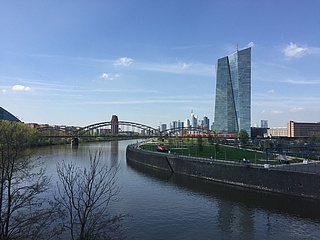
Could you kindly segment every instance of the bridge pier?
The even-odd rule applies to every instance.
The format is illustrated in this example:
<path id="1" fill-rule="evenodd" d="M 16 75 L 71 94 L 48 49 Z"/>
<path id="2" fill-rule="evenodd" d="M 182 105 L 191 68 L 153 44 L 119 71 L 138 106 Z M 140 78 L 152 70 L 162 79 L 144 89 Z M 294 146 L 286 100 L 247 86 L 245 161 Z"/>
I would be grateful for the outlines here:
<path id="1" fill-rule="evenodd" d="M 79 138 L 77 137 L 73 137 L 71 141 L 71 146 L 78 146 L 79 144 Z"/>

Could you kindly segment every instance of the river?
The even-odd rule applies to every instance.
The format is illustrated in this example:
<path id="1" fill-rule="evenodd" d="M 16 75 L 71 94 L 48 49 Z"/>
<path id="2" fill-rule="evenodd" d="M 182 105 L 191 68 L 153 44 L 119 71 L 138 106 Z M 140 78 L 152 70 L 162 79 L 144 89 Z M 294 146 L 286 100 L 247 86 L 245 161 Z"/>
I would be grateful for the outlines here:
<path id="1" fill-rule="evenodd" d="M 77 149 L 72 148 L 68 145 L 38 148 L 34 149 L 33 157 L 41 157 L 45 164 L 47 174 L 51 176 L 53 185 L 57 182 L 56 163 L 62 161 L 73 162 L 80 166 L 88 166 L 88 153 L 95 151 L 102 147 L 104 151 L 103 160 L 110 164 L 120 164 L 117 183 L 121 189 L 119 195 L 120 201 L 113 203 L 110 207 L 110 212 L 129 214 L 123 223 L 123 233 L 130 239 L 220 239 L 319 239 L 320 233 L 320 201 L 315 201 L 245 189 L 165 172 L 127 163 L 125 155 L 126 146 L 137 141 L 127 141 L 120 141 L 93 143 L 81 143 Z"/>

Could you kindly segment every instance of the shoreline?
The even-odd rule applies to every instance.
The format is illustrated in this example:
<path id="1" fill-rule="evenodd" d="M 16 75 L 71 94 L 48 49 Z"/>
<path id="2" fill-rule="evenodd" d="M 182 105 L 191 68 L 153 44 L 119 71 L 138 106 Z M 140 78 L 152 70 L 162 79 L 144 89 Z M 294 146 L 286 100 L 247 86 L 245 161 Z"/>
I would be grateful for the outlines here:
<path id="1" fill-rule="evenodd" d="M 217 182 L 259 190 L 273 192 L 283 194 L 320 200 L 320 174 L 316 173 L 312 173 L 295 171 L 289 171 L 278 168 L 266 168 L 262 165 L 254 164 L 233 163 L 222 160 L 215 160 L 202 158 L 190 157 L 180 155 L 144 150 L 133 144 L 127 146 L 126 153 L 127 161 L 138 163 L 149 167 L 175 173 L 204 179 Z"/>

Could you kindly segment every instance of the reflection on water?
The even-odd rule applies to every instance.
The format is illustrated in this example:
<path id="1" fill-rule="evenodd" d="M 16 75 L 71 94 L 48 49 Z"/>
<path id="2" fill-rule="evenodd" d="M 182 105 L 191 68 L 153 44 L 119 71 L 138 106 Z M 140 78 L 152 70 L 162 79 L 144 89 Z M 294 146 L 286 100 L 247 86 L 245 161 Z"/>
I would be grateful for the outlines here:
<path id="1" fill-rule="evenodd" d="M 208 199 L 208 201 L 205 206 L 207 212 L 198 214 L 204 218 L 203 221 L 198 221 L 198 216 L 194 216 L 194 227 L 205 227 L 206 220 L 210 221 L 211 217 L 215 218 L 214 225 L 215 230 L 210 229 L 207 236 L 214 234 L 220 238 L 231 239 L 268 239 L 272 238 L 277 239 L 282 236 L 288 239 L 299 239 L 307 237 L 310 239 L 317 239 L 320 232 L 318 228 L 320 225 L 320 202 L 315 200 L 301 198 L 260 191 L 252 190 L 245 188 L 222 184 L 206 180 L 165 172 L 161 170 L 154 169 L 130 162 L 127 162 L 128 166 L 140 174 L 152 179 L 156 179 L 166 185 L 171 185 L 189 193 L 191 192 L 196 195 L 198 200 Z M 212 215 L 208 214 L 211 211 Z M 190 237 L 187 239 L 194 239 Z"/>
<path id="2" fill-rule="evenodd" d="M 309 218 L 320 222 L 320 201 L 309 199 L 305 199 L 297 197 L 261 191 L 224 184 L 198 178 L 195 178 L 177 174 L 173 174 L 165 171 L 155 169 L 131 162 L 127 162 L 128 166 L 142 174 L 159 180 L 164 181 L 193 192 L 214 198 L 220 202 L 230 202 L 239 203 L 251 208 L 266 209 L 275 212 L 287 214 L 297 217 Z M 231 213 L 226 215 L 232 215 L 232 211 L 225 210 Z"/>
<path id="3" fill-rule="evenodd" d="M 317 239 L 320 234 L 320 202 L 316 201 L 257 191 L 217 183 L 162 171 L 127 162 L 125 158 L 125 147 L 134 141 L 116 141 L 100 143 L 80 144 L 78 149 L 73 149 L 69 146 L 60 146 L 36 149 L 34 155 L 41 156 L 46 163 L 48 173 L 52 174 L 53 183 L 55 179 L 55 163 L 62 160 L 74 162 L 81 166 L 86 166 L 88 162 L 88 151 L 94 151 L 102 148 L 104 152 L 104 161 L 120 165 L 120 171 L 118 177 L 118 183 L 121 189 L 120 195 L 121 201 L 111 204 L 111 211 L 118 213 L 124 213 L 132 215 L 123 224 L 124 233 L 130 238 L 139 239 L 260 239 L 277 239 L 281 238 L 290 239 Z"/>
<path id="4" fill-rule="evenodd" d="M 116 165 L 119 161 L 118 155 L 119 149 L 119 142 L 117 141 L 111 141 L 110 146 L 110 160 L 112 165 Z"/>

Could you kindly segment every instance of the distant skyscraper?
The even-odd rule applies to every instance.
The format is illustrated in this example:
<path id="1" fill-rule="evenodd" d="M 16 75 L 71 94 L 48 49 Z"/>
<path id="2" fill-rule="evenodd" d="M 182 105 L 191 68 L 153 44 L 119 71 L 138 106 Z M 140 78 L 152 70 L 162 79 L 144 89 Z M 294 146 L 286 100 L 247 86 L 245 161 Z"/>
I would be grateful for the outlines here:
<path id="1" fill-rule="evenodd" d="M 176 133 L 174 132 L 178 131 L 178 122 L 177 121 L 173 121 L 172 124 L 173 133 Z"/>
<path id="2" fill-rule="evenodd" d="M 261 120 L 261 128 L 268 128 L 268 120 Z"/>
<path id="3" fill-rule="evenodd" d="M 209 124 L 209 119 L 206 115 L 205 117 L 204 115 L 202 123 L 202 128 L 206 130 L 209 130 L 210 124 L 209 126 L 210 122 Z"/>
<path id="4" fill-rule="evenodd" d="M 167 124 L 166 125 L 165 123 L 161 124 L 160 128 L 161 126 L 160 130 L 163 132 L 167 130 Z"/>
<path id="5" fill-rule="evenodd" d="M 119 128 L 118 119 L 117 115 L 112 115 L 111 124 L 111 134 L 118 134 L 119 132 Z"/>
<path id="6" fill-rule="evenodd" d="M 186 128 L 190 128 L 190 120 L 188 119 L 186 119 L 184 123 L 184 127 Z"/>
<path id="7" fill-rule="evenodd" d="M 184 122 L 179 120 L 178 121 L 178 126 L 179 132 L 183 130 L 184 126 Z"/>
<path id="8" fill-rule="evenodd" d="M 215 108 L 214 121 L 214 130 L 218 133 L 232 133 L 237 134 L 242 129 L 246 130 L 249 135 L 251 134 L 251 47 L 243 50 L 237 51 L 233 54 L 219 59 L 217 63 Z"/>
<path id="9" fill-rule="evenodd" d="M 197 116 L 194 115 L 193 110 L 191 112 L 191 116 L 190 123 L 192 128 L 197 128 L 198 123 L 197 122 Z"/>

